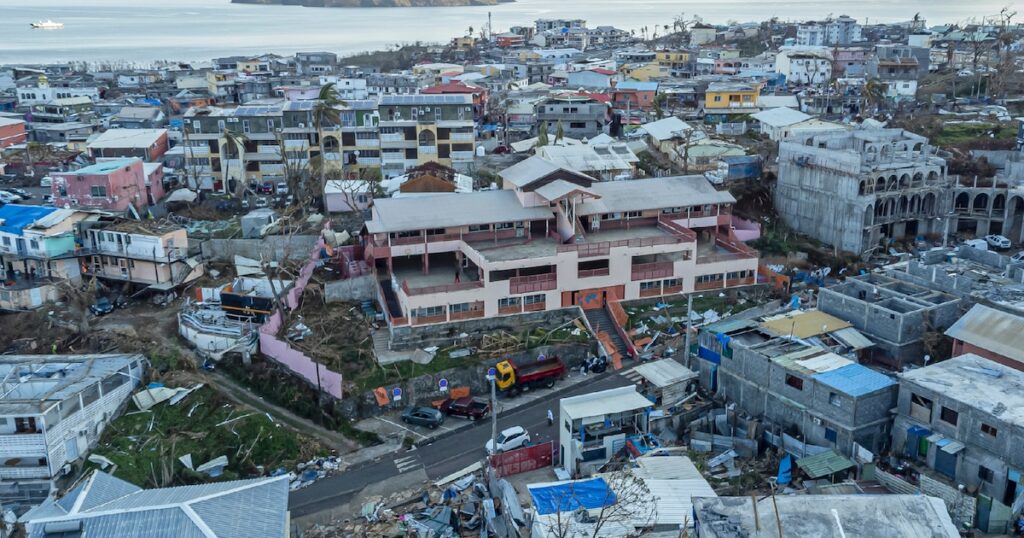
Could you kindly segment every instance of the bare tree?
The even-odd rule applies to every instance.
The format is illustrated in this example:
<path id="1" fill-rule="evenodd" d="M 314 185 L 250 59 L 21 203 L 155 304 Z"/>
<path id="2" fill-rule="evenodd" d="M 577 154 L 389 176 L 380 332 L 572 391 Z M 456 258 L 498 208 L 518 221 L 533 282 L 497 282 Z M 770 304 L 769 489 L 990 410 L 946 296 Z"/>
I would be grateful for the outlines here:
<path id="1" fill-rule="evenodd" d="M 581 495 L 575 490 L 579 481 L 569 483 L 569 488 L 566 494 L 552 499 L 555 511 L 543 525 L 547 527 L 547 534 L 556 538 L 596 538 L 604 534 L 628 527 L 640 530 L 653 526 L 657 518 L 657 500 L 650 491 L 643 479 L 636 477 L 631 469 L 627 468 L 600 475 L 608 486 L 599 507 L 587 509 L 581 507 Z"/>

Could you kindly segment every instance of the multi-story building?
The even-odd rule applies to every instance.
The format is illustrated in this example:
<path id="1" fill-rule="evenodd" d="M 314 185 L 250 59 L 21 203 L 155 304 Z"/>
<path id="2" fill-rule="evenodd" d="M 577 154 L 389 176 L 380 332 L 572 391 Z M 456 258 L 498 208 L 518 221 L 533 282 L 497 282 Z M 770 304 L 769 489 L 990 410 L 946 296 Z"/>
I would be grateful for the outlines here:
<path id="1" fill-rule="evenodd" d="M 476 133 L 474 117 L 474 97 L 468 94 L 436 95 L 383 95 L 379 104 L 380 147 L 379 156 L 384 176 L 389 177 L 400 175 L 410 168 L 433 161 L 460 170 L 467 170 L 473 163 L 476 147 Z"/>
<path id="2" fill-rule="evenodd" d="M 950 183 L 947 177 L 945 160 L 937 156 L 926 138 L 900 129 L 862 129 L 824 134 L 803 133 L 800 138 L 780 143 L 779 174 L 774 197 L 777 210 L 791 228 L 848 252 L 861 253 L 878 245 L 880 241 L 943 232 L 943 223 L 939 219 L 948 213 Z"/>
<path id="3" fill-rule="evenodd" d="M 875 345 L 865 357 L 877 363 L 899 370 L 908 364 L 919 364 L 923 361 L 925 352 L 922 340 L 927 330 L 944 330 L 954 323 L 959 315 L 961 300 L 956 296 L 879 274 L 870 274 L 862 276 L 847 278 L 844 282 L 819 290 L 818 307 L 822 311 L 848 322 L 871 339 Z"/>
<path id="4" fill-rule="evenodd" d="M 918 59 L 912 56 L 893 56 L 885 58 L 876 55 L 868 59 L 866 63 L 866 76 L 870 79 L 876 79 L 885 84 L 885 97 L 894 102 L 912 102 L 916 100 L 918 81 Z"/>
<path id="5" fill-rule="evenodd" d="M 90 97 L 81 96 L 77 97 L 59 98 L 29 106 L 25 111 L 25 117 L 33 124 L 45 123 L 90 122 L 96 118 L 93 101 Z"/>
<path id="6" fill-rule="evenodd" d="M 198 257 L 189 255 L 189 242 L 185 229 L 165 221 L 104 220 L 84 223 L 80 233 L 83 247 L 77 251 L 84 274 L 105 280 L 126 283 L 138 288 L 146 288 L 156 291 L 168 291 L 195 280 L 204 274 L 204 266 Z"/>
<path id="7" fill-rule="evenodd" d="M 71 472 L 71 464 L 82 459 L 98 441 L 106 425 L 119 414 L 132 391 L 139 385 L 146 366 L 146 359 L 141 355 L 5 355 L 0 358 L 0 371 L 3 377 L 3 390 L 0 400 L 0 496 L 5 506 L 37 504 L 58 489 L 56 481 Z"/>
<path id="8" fill-rule="evenodd" d="M 862 27 L 858 24 L 855 19 L 846 15 L 842 15 L 835 19 L 829 20 L 825 26 L 825 40 L 824 44 L 844 46 L 863 40 L 862 31 Z"/>
<path id="9" fill-rule="evenodd" d="M 845 330 L 850 325 L 820 312 L 809 312 L 772 318 L 759 323 L 752 320 L 728 320 L 703 327 L 698 337 L 698 352 L 701 384 L 737 405 L 752 416 L 764 419 L 777 434 L 791 428 L 801 433 L 808 444 L 832 448 L 848 456 L 854 453 L 854 443 L 876 453 L 888 444 L 890 418 L 888 414 L 896 399 L 896 381 L 825 348 L 808 342 L 837 341 L 836 349 L 852 350 L 863 345 L 863 337 Z"/>
<path id="10" fill-rule="evenodd" d="M 100 100 L 100 91 L 95 85 L 71 84 L 66 85 L 59 83 L 51 84 L 48 78 L 42 74 L 35 83 L 18 84 L 17 92 L 19 106 L 28 106 L 39 105 L 52 102 L 59 99 L 65 99 L 79 97 L 85 97 L 92 101 Z"/>
<path id="11" fill-rule="evenodd" d="M 457 194 L 439 194 L 427 198 L 399 198 L 375 200 L 365 239 L 367 256 L 381 282 L 382 304 L 387 304 L 392 326 L 427 324 L 572 307 L 601 308 L 607 302 L 747 285 L 755 283 L 758 253 L 735 239 L 730 227 L 732 195 L 714 189 L 703 176 L 666 177 L 646 180 L 604 182 L 534 157 L 501 172 L 504 190 Z"/>
<path id="12" fill-rule="evenodd" d="M 535 22 L 535 33 L 538 34 L 554 30 L 555 31 L 560 31 L 564 28 L 568 29 L 577 28 L 586 28 L 586 21 L 583 19 L 537 19 Z"/>
<path id="13" fill-rule="evenodd" d="M 917 66 L 916 77 L 919 79 L 929 74 L 931 49 L 926 46 L 919 46 L 899 44 L 877 44 L 874 48 L 874 52 L 876 57 L 883 60 L 890 59 L 917 58 L 916 68 Z"/>
<path id="14" fill-rule="evenodd" d="M 953 488 L 961 487 L 978 495 L 978 527 L 987 532 L 999 534 L 1006 532 L 1007 516 L 999 517 L 995 514 L 1014 514 L 1011 509 L 1024 493 L 1024 452 L 1020 448 L 1020 440 L 1024 435 L 1024 373 L 973 354 L 967 354 L 900 374 L 900 387 L 893 433 L 893 450 L 912 462 L 914 471 Z"/>
<path id="15" fill-rule="evenodd" d="M 799 85 L 821 85 L 828 84 L 832 78 L 832 67 L 833 61 L 827 52 L 822 51 L 795 49 L 787 49 L 779 52 L 775 59 L 776 72 L 784 76 L 787 83 Z"/>
<path id="16" fill-rule="evenodd" d="M 796 45 L 805 47 L 809 46 L 816 47 L 824 46 L 826 42 L 826 29 L 821 25 L 815 23 L 810 25 L 800 25 L 797 30 Z"/>
<path id="17" fill-rule="evenodd" d="M 692 76 L 694 69 L 694 64 L 695 58 L 692 52 L 687 50 L 659 50 L 655 52 L 655 62 L 669 73 L 673 77 L 684 77 Z"/>
<path id="18" fill-rule="evenodd" d="M 606 127 L 610 121 L 608 105 L 589 96 L 572 94 L 553 96 L 537 106 L 537 121 L 542 124 L 546 122 L 551 129 L 561 121 L 564 135 L 569 138 L 580 139 L 586 138 L 591 139 L 605 132 Z"/>
<path id="19" fill-rule="evenodd" d="M 760 91 L 760 85 L 755 83 L 729 82 L 716 82 L 708 85 L 705 95 L 705 109 L 710 110 L 737 108 L 756 108 Z"/>
<path id="20" fill-rule="evenodd" d="M 945 335 L 953 339 L 952 356 L 967 354 L 977 355 L 1014 369 L 1024 371 L 1024 316 L 976 303 L 972 308 L 946 331 Z"/>
<path id="21" fill-rule="evenodd" d="M 419 85 L 418 80 L 415 76 L 402 74 L 372 74 L 366 76 L 367 84 L 367 90 L 370 96 L 375 98 L 384 95 L 405 95 L 414 94 L 418 92 Z"/>
<path id="22" fill-rule="evenodd" d="M 47 144 L 51 143 L 58 144 L 67 144 L 72 142 L 84 144 L 90 136 L 98 130 L 99 126 L 94 124 L 78 122 L 71 122 L 67 123 L 46 123 L 34 124 L 30 133 L 32 141 Z"/>
<path id="23" fill-rule="evenodd" d="M 168 129 L 109 129 L 88 143 L 89 155 L 94 159 L 135 157 L 148 162 L 159 162 L 169 148 Z"/>
<path id="24" fill-rule="evenodd" d="M 335 53 L 325 52 L 297 52 L 295 55 L 295 66 L 296 74 L 303 76 L 315 76 L 328 75 L 333 73 L 337 70 L 338 64 L 338 58 Z"/>
<path id="25" fill-rule="evenodd" d="M 10 204 L 0 208 L 0 310 L 22 310 L 41 307 L 46 302 L 59 300 L 59 282 L 69 279 L 76 282 L 80 276 L 79 264 L 75 256 L 76 244 L 75 224 L 91 216 L 79 211 L 49 207 Z"/>
<path id="26" fill-rule="evenodd" d="M 148 167 L 140 159 L 132 157 L 101 161 L 95 164 L 70 172 L 53 172 L 52 193 L 55 205 L 59 207 L 71 207 L 87 209 L 100 209 L 118 212 L 126 211 L 130 206 L 140 210 L 147 206 L 154 205 L 164 197 L 162 165 Z"/>
<path id="27" fill-rule="evenodd" d="M 364 78 L 352 78 L 329 75 L 321 75 L 319 78 L 321 86 L 328 84 L 333 84 L 333 88 L 338 98 L 345 101 L 354 100 L 365 100 L 369 98 L 368 81 Z"/>

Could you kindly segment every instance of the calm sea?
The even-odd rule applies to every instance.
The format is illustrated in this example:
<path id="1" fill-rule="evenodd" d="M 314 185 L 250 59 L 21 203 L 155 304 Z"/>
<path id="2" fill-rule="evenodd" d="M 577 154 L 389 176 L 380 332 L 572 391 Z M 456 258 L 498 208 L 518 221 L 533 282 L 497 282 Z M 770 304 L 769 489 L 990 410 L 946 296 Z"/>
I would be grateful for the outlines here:
<path id="1" fill-rule="evenodd" d="M 0 64 L 75 60 L 147 63 L 156 60 L 205 60 L 220 56 L 266 52 L 288 54 L 303 50 L 327 50 L 345 54 L 416 41 L 439 42 L 484 26 L 491 12 L 496 32 L 543 17 L 585 18 L 591 26 L 612 25 L 629 30 L 668 24 L 683 11 L 688 19 L 695 14 L 710 22 L 762 20 L 775 16 L 787 21 L 846 14 L 871 22 L 909 21 L 918 11 L 932 24 L 955 22 L 997 13 L 1008 0 L 901 0 L 778 0 L 527 0 L 491 7 L 366 9 L 314 9 L 298 7 L 231 4 L 229 0 L 0 0 Z M 59 31 L 31 30 L 30 22 L 48 19 L 63 22 L 67 26 Z"/>

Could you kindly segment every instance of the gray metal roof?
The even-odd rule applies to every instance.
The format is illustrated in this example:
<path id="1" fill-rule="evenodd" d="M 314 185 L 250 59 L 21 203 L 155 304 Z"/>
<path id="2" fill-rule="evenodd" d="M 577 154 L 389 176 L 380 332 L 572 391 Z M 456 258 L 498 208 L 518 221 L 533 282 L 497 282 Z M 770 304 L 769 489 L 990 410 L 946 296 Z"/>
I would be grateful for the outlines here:
<path id="1" fill-rule="evenodd" d="M 591 190 L 600 196 L 600 199 L 587 200 L 577 208 L 577 215 L 587 215 L 666 208 L 694 206 L 708 204 L 735 203 L 735 198 L 726 191 L 717 191 L 704 176 L 674 176 L 627 181 L 598 182 L 591 185 Z"/>
<path id="2" fill-rule="evenodd" d="M 517 187 L 523 187 L 535 181 L 560 169 L 556 164 L 541 157 L 533 156 L 501 171 L 499 175 L 505 180 Z"/>
<path id="3" fill-rule="evenodd" d="M 99 354 L 95 355 L 0 355 L 0 415 L 15 415 L 20 413 L 37 414 L 106 378 L 127 367 L 134 361 L 144 361 L 145 357 L 139 354 Z"/>
<path id="4" fill-rule="evenodd" d="M 670 358 L 660 360 L 646 363 L 636 366 L 633 370 L 643 376 L 647 381 L 660 388 L 686 381 L 690 379 L 696 378 L 698 374 L 681 364 Z"/>
<path id="5" fill-rule="evenodd" d="M 367 230 L 372 233 L 394 232 L 506 222 L 550 219 L 553 211 L 547 207 L 523 207 L 514 191 L 503 190 L 468 193 L 440 194 L 428 197 L 391 198 L 374 200 L 373 219 L 367 223 Z"/>
<path id="6" fill-rule="evenodd" d="M 100 471 L 96 472 L 70 494 L 74 502 L 48 500 L 22 517 L 21 521 L 26 523 L 29 538 L 45 538 L 47 523 L 81 521 L 84 535 L 108 538 L 132 538 L 140 536 L 163 538 L 216 538 L 283 537 L 288 533 L 287 501 L 288 493 L 287 476 L 169 488 L 143 490 Z"/>
<path id="7" fill-rule="evenodd" d="M 976 304 L 944 333 L 952 338 L 995 353 L 1024 364 L 1024 317 L 999 310 L 980 304 Z"/>

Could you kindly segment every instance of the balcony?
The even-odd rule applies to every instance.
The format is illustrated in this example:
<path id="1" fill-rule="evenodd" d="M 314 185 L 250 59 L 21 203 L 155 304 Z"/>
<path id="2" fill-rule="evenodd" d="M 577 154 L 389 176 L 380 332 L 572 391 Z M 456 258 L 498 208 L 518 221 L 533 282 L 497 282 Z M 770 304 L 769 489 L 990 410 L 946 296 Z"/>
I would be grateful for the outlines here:
<path id="1" fill-rule="evenodd" d="M 440 285 L 417 287 L 411 287 L 408 280 L 402 282 L 402 290 L 408 296 L 414 296 L 435 294 L 450 293 L 467 290 L 480 289 L 484 288 L 484 283 L 480 281 L 471 281 L 461 282 L 444 285 Z"/>
<path id="2" fill-rule="evenodd" d="M 702 282 L 696 282 L 694 287 L 695 291 L 711 290 L 723 288 L 723 282 L 722 278 L 717 280 L 708 281 Z"/>
<path id="3" fill-rule="evenodd" d="M 584 270 L 578 270 L 578 278 L 587 278 L 609 276 L 610 274 L 610 269 L 606 267 L 607 268 L 603 268 Z"/>
<path id="4" fill-rule="evenodd" d="M 546 308 L 546 301 L 540 301 L 542 302 L 537 302 L 529 304 L 526 304 L 522 307 L 524 312 L 531 312 L 544 311 Z"/>
<path id="5" fill-rule="evenodd" d="M 557 287 L 557 273 L 546 273 L 548 274 L 514 277 L 509 279 L 509 293 L 515 295 L 553 290 Z"/>
<path id="6" fill-rule="evenodd" d="M 382 161 L 380 157 L 357 157 L 357 164 L 364 166 L 380 166 Z"/>
<path id="7" fill-rule="evenodd" d="M 471 132 L 467 133 L 459 132 L 452 132 L 449 136 L 449 140 L 453 142 L 475 142 L 475 134 Z"/>
<path id="8" fill-rule="evenodd" d="M 706 245 L 702 248 L 708 253 L 703 255 L 698 255 L 697 264 L 707 264 L 739 260 L 755 259 L 760 255 L 757 251 L 750 248 L 741 242 L 731 242 L 720 239 L 716 239 L 714 245 Z"/>
<path id="9" fill-rule="evenodd" d="M 305 139 L 299 140 L 284 140 L 284 144 L 286 149 L 300 149 L 309 147 L 309 141 Z"/>
<path id="10" fill-rule="evenodd" d="M 414 316 L 410 317 L 412 325 L 423 325 L 430 324 L 443 323 L 448 321 L 447 314 L 438 314 L 440 315 L 428 316 Z"/>
<path id="11" fill-rule="evenodd" d="M 468 310 L 457 312 L 454 311 L 450 313 L 449 318 L 450 321 L 459 321 L 471 319 L 478 319 L 484 317 L 484 302 L 476 302 L 471 304 Z"/>
<path id="12" fill-rule="evenodd" d="M 381 133 L 379 136 L 379 140 L 382 142 L 402 142 L 406 140 L 404 133 Z"/>
<path id="13" fill-rule="evenodd" d="M 519 314 L 523 312 L 523 308 L 521 304 L 513 304 L 515 305 L 499 306 L 498 311 L 498 315 L 510 315 Z"/>
<path id="14" fill-rule="evenodd" d="M 660 287 L 656 287 L 652 288 L 642 289 L 639 292 L 639 297 L 643 298 L 652 297 L 656 297 L 662 295 L 663 293 Z"/>
<path id="15" fill-rule="evenodd" d="M 417 146 L 418 153 L 422 155 L 437 155 L 437 146 Z"/>
<path id="16" fill-rule="evenodd" d="M 450 156 L 451 160 L 457 162 L 466 162 L 473 161 L 475 157 L 475 153 L 472 151 L 451 151 Z"/>
<path id="17" fill-rule="evenodd" d="M 734 287 L 751 285 L 756 284 L 756 277 L 750 276 L 751 277 L 738 278 L 726 279 L 726 287 Z"/>
<path id="18" fill-rule="evenodd" d="M 674 264 L 670 261 L 658 262 L 639 264 L 632 265 L 632 270 L 631 281 L 653 280 L 660 278 L 664 278 L 673 276 L 674 270 Z"/>
<path id="19" fill-rule="evenodd" d="M 357 138 L 354 145 L 358 148 L 375 148 L 379 146 L 381 140 L 377 138 L 367 139 L 363 139 Z"/>

